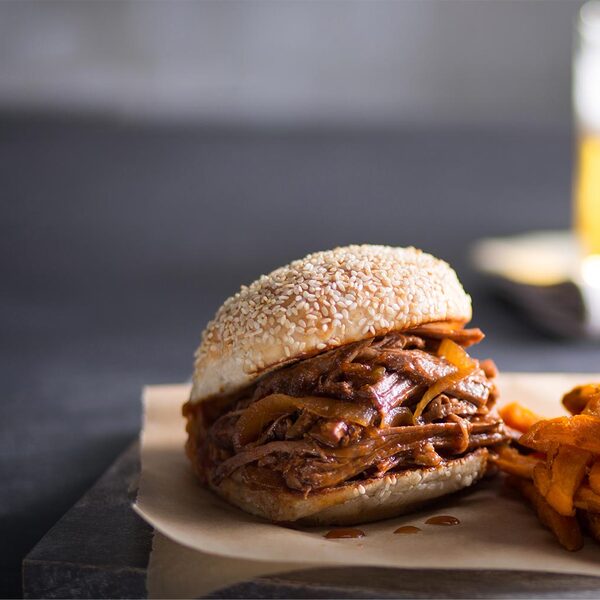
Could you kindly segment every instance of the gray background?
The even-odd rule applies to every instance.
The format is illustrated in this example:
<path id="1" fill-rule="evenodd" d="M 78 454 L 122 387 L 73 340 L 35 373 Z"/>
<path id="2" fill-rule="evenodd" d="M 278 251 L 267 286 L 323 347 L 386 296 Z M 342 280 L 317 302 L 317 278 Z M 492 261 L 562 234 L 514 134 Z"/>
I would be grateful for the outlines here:
<path id="1" fill-rule="evenodd" d="M 36 107 L 116 112 L 141 117 L 263 124 L 379 124 L 387 127 L 415 123 L 487 123 L 543 126 L 569 122 L 572 31 L 580 1 L 558 0 L 412 0 L 283 2 L 262 0 L 249 1 L 161 2 L 139 0 L 82 2 L 46 0 L 0 2 L 0 106 Z"/>
<path id="2" fill-rule="evenodd" d="M 287 3 L 269 10 L 264 3 L 144 3 L 68 4 L 0 3 L 0 203 L 0 304 L 2 400 L 0 404 L 0 563 L 4 595 L 18 595 L 19 559 L 135 436 L 140 424 L 139 390 L 143 384 L 184 381 L 190 374 L 192 354 L 204 325 L 224 298 L 262 273 L 310 251 L 353 242 L 417 245 L 452 262 L 474 299 L 476 324 L 489 334 L 475 354 L 494 357 L 503 370 L 600 371 L 600 348 L 588 342 L 547 339 L 499 299 L 468 263 L 468 248 L 479 237 L 570 226 L 572 145 L 569 87 L 571 29 L 578 2 L 439 2 L 367 3 Z M 201 85 L 176 94 L 170 86 L 183 85 L 195 65 Z"/>

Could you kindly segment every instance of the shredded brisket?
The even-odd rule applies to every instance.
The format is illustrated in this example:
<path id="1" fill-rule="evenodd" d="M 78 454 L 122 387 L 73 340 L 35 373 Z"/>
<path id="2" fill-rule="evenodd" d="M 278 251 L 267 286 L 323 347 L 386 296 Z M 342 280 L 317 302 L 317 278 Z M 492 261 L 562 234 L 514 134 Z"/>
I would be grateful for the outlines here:
<path id="1" fill-rule="evenodd" d="M 257 386 L 253 396 L 255 400 L 277 392 L 295 396 L 316 395 L 333 397 L 351 401 L 369 402 L 378 410 L 387 411 L 394 407 L 405 403 L 436 381 L 455 371 L 454 367 L 444 359 L 422 349 L 426 344 L 425 339 L 399 334 L 391 334 L 378 341 L 368 340 L 356 343 L 301 361 L 295 365 L 278 370 L 265 376 Z M 486 404 L 492 385 L 481 368 L 448 390 L 454 396 L 482 406 Z"/>
<path id="2" fill-rule="evenodd" d="M 496 372 L 493 363 L 487 361 L 433 399 L 415 423 L 412 411 L 427 389 L 441 379 L 455 374 L 458 368 L 436 353 L 441 341 L 447 337 L 464 347 L 480 341 L 484 335 L 477 329 L 450 331 L 442 325 L 430 324 L 414 330 L 352 343 L 279 369 L 262 377 L 252 388 L 227 403 L 220 397 L 218 410 L 208 401 L 202 403 L 204 431 L 197 444 L 207 476 L 216 483 L 239 469 L 245 481 L 265 479 L 304 493 L 402 469 L 434 466 L 479 447 L 493 445 L 506 439 L 504 428 L 493 407 L 496 395 L 492 379 Z M 291 408 L 275 415 L 262 426 L 260 435 L 250 442 L 233 442 L 237 422 L 248 406 L 272 394 L 283 394 L 297 398 L 316 396 L 372 407 L 367 410 L 378 419 L 362 425 L 343 418 L 325 418 L 306 408 Z"/>

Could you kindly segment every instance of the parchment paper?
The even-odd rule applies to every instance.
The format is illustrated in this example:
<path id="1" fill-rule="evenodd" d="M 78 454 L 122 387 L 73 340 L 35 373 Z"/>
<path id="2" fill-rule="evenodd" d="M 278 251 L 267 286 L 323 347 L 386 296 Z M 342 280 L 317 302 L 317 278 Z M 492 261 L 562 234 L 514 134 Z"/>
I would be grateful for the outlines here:
<path id="1" fill-rule="evenodd" d="M 155 531 L 152 550 L 147 571 L 147 589 L 149 598 L 195 598 L 202 597 L 215 590 L 225 588 L 238 582 L 247 581 L 262 576 L 298 570 L 302 566 L 295 563 L 271 562 L 230 558 L 197 551 L 177 543 Z"/>
<path id="2" fill-rule="evenodd" d="M 185 435 L 180 409 L 189 392 L 189 385 L 147 387 L 144 391 L 145 416 L 142 437 L 142 472 L 135 510 L 169 540 L 157 536 L 149 571 L 149 589 L 151 596 L 199 595 L 222 586 L 257 575 L 325 565 L 365 565 L 414 568 L 508 569 L 594 575 L 600 575 L 600 546 L 589 539 L 581 551 L 570 553 L 561 548 L 551 534 L 541 526 L 534 512 L 517 497 L 505 493 L 498 478 L 482 482 L 467 492 L 443 499 L 427 510 L 393 519 L 361 526 L 367 536 L 361 539 L 327 540 L 322 535 L 328 528 L 297 530 L 270 524 L 232 507 L 199 485 L 191 471 L 183 451 Z M 564 414 L 559 401 L 562 394 L 575 385 L 600 380 L 599 374 L 521 374 L 502 374 L 499 382 L 503 402 L 520 401 L 546 417 Z M 459 518 L 462 524 L 452 527 L 424 526 L 425 519 L 434 514 L 449 514 Z M 406 536 L 392 534 L 396 528 L 407 523 L 423 528 L 419 534 Z M 167 587 L 169 581 L 179 581 L 179 590 Z M 190 553 L 179 545 L 199 552 Z"/>

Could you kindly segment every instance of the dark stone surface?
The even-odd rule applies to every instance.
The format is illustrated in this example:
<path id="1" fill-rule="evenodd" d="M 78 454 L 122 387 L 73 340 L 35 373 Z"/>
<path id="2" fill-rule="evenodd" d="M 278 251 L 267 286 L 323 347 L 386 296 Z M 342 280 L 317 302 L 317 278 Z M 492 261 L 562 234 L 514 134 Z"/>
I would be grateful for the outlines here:
<path id="1" fill-rule="evenodd" d="M 23 565 L 24 596 L 28 598 L 134 598 L 145 597 L 145 580 L 149 554 L 152 542 L 152 529 L 131 508 L 131 503 L 135 498 L 139 473 L 139 447 L 135 442 L 102 477 L 50 530 L 27 557 Z"/>
<path id="2" fill-rule="evenodd" d="M 0 271 L 0 363 L 3 397 L 0 410 L 0 566 L 2 595 L 19 595 L 20 560 L 137 434 L 140 420 L 139 390 L 144 383 L 179 382 L 190 376 L 192 354 L 204 324 L 225 297 L 260 274 L 309 251 L 352 242 L 372 242 L 420 246 L 452 261 L 474 299 L 476 323 L 489 334 L 476 353 L 493 356 L 503 370 L 600 371 L 600 349 L 594 344 L 546 339 L 498 300 L 468 265 L 468 247 L 478 237 L 570 225 L 571 139 L 567 131 L 499 131 L 231 131 L 94 121 L 0 119 Z"/>
<path id="3" fill-rule="evenodd" d="M 229 587 L 212 594 L 211 598 L 486 598 L 597 598 L 599 578 L 557 575 L 550 573 L 541 573 L 502 571 L 482 571 L 406 570 L 375 568 L 359 568 L 347 569 L 340 568 L 308 571 L 275 577 L 263 578 Z"/>

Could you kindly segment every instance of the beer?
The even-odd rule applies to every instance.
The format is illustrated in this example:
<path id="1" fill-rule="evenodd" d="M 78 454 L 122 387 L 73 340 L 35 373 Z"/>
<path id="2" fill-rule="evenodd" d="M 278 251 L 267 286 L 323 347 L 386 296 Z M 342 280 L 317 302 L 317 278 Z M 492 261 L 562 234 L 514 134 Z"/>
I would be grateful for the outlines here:
<path id="1" fill-rule="evenodd" d="M 578 26 L 578 45 L 574 62 L 574 93 L 573 97 L 577 130 L 577 146 L 574 179 L 574 218 L 575 232 L 580 246 L 584 261 L 597 263 L 600 259 L 600 2 L 596 0 L 586 4 L 581 8 Z"/>
<path id="2" fill-rule="evenodd" d="M 600 255 L 600 135 L 586 134 L 580 134 L 578 141 L 578 147 L 576 161 L 576 170 L 574 179 L 575 213 L 575 231 L 584 256 L 595 255 Z"/>

